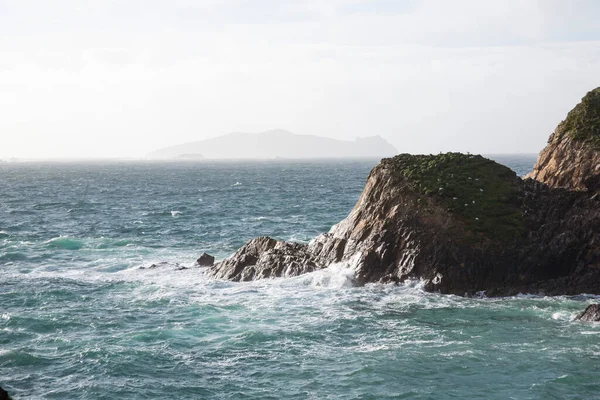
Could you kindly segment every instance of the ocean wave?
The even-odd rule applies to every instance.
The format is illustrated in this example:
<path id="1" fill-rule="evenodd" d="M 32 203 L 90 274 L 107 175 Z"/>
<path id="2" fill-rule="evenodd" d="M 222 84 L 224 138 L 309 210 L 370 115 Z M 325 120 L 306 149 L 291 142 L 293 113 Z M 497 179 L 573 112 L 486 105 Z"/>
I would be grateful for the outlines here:
<path id="1" fill-rule="evenodd" d="M 68 250 L 78 250 L 84 247 L 84 243 L 82 240 L 66 237 L 61 236 L 49 240 L 44 243 L 50 248 L 56 248 Z"/>
<path id="2" fill-rule="evenodd" d="M 58 236 L 60 237 L 53 238 L 43 243 L 48 248 L 69 250 L 96 249 L 100 250 L 130 246 L 132 245 L 131 240 L 124 238 L 107 238 L 103 237 L 97 238 L 75 238 L 64 236 Z"/>
<path id="3" fill-rule="evenodd" d="M 131 242 L 127 239 L 114 239 L 102 238 L 97 241 L 99 242 L 94 244 L 94 247 L 98 249 L 106 249 L 123 247 L 131 245 Z"/>
<path id="4" fill-rule="evenodd" d="M 15 262 L 18 261 L 23 261 L 28 259 L 28 257 L 25 253 L 19 252 L 3 252 L 5 253 L 0 253 L 0 261 L 2 264 Z"/>
<path id="5" fill-rule="evenodd" d="M 175 217 L 184 213 L 183 212 L 182 210 L 167 210 L 169 211 L 163 210 L 165 211 L 148 211 L 143 213 L 142 216 L 145 217 L 167 217 L 165 216 Z M 140 223 L 142 222 L 141 220 Z"/>
<path id="6" fill-rule="evenodd" d="M 277 216 L 252 216 L 254 217 L 250 217 L 242 218 L 243 223 L 244 222 L 249 222 L 266 221 L 270 222 L 279 223 L 283 222 L 285 220 L 281 217 Z"/>
<path id="7" fill-rule="evenodd" d="M 294 233 L 289 237 L 287 241 L 292 242 L 300 243 L 304 244 L 308 244 L 313 237 L 305 234 L 298 233 Z"/>
<path id="8" fill-rule="evenodd" d="M 564 311 L 558 311 L 560 312 L 556 312 L 552 313 L 551 317 L 553 320 L 564 321 L 571 321 L 575 320 L 576 314 L 570 312 Z"/>
<path id="9" fill-rule="evenodd" d="M 27 209 L 13 209 L 9 211 L 9 214 L 18 215 L 33 215 L 37 214 L 37 212 L 33 210 Z"/>

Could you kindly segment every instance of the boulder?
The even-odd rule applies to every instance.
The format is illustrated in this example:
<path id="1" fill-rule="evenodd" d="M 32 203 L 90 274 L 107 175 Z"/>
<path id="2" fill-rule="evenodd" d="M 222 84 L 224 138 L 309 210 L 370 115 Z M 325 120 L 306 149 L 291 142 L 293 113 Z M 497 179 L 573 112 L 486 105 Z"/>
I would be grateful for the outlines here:
<path id="1" fill-rule="evenodd" d="M 593 304 L 588 306 L 585 310 L 576 317 L 577 320 L 591 322 L 600 322 L 600 304 Z"/>
<path id="2" fill-rule="evenodd" d="M 234 281 L 249 281 L 268 278 L 287 277 L 293 277 L 327 267 L 329 263 L 325 263 L 311 252 L 308 245 L 297 243 L 291 243 L 278 240 L 266 236 L 249 240 L 237 251 L 229 257 L 214 265 L 206 271 L 207 276 L 218 279 L 224 279 Z"/>
<path id="3" fill-rule="evenodd" d="M 0 400 L 12 400 L 12 399 L 5 390 L 1 387 L 0 388 Z"/>
<path id="4" fill-rule="evenodd" d="M 267 237 L 259 237 L 249 241 L 230 257 L 216 264 L 207 271 L 208 275 L 216 278 L 237 281 L 249 281 L 258 279 L 295 276 L 313 271 L 318 268 L 313 256 L 309 253 L 306 245 L 295 243 L 288 243 Z"/>
<path id="5" fill-rule="evenodd" d="M 196 261 L 196 265 L 201 266 L 211 266 L 214 264 L 215 258 L 212 256 L 204 252 Z"/>

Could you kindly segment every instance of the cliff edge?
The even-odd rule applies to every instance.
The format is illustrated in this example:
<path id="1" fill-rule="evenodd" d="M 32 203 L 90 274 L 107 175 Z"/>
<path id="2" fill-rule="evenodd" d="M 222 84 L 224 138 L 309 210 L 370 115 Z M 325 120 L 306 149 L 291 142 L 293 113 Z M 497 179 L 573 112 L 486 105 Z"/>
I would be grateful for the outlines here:
<path id="1" fill-rule="evenodd" d="M 600 191 L 600 88 L 596 88 L 585 95 L 582 99 L 559 125 L 549 139 L 548 144 L 541 152 L 533 170 L 525 177 L 534 179 L 544 183 L 553 188 L 562 188 L 573 190 L 595 192 Z"/>

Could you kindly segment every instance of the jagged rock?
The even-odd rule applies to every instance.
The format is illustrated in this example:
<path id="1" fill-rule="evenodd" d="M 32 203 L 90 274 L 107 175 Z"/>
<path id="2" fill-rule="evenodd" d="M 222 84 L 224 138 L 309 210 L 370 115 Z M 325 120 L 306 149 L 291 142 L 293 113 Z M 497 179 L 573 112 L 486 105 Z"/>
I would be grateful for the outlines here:
<path id="1" fill-rule="evenodd" d="M 140 266 L 139 269 L 155 269 L 168 267 L 172 267 L 176 270 L 184 270 L 189 268 L 182 266 L 178 263 L 173 263 L 175 264 L 168 262 L 164 261 L 162 262 L 154 263 L 152 264 L 148 267 Z"/>
<path id="2" fill-rule="evenodd" d="M 560 123 L 549 139 L 548 144 L 541 152 L 532 172 L 525 176 L 544 183 L 553 188 L 564 188 L 572 190 L 596 192 L 600 191 L 600 87 L 589 92 L 575 108 L 571 110 L 564 121 Z"/>
<path id="3" fill-rule="evenodd" d="M 6 391 L 1 387 L 0 388 L 0 400 L 12 400 L 12 399 Z"/>
<path id="4" fill-rule="evenodd" d="M 600 304 L 593 304 L 588 306 L 585 310 L 576 317 L 577 320 L 591 322 L 600 322 Z"/>
<path id="5" fill-rule="evenodd" d="M 207 270 L 209 276 L 237 281 L 296 275 L 327 267 L 332 263 L 344 262 L 354 268 L 356 285 L 371 282 L 401 282 L 411 278 L 424 280 L 426 290 L 463 295 L 484 291 L 489 295 L 508 295 L 528 292 L 554 294 L 600 293 L 600 201 L 587 192 L 568 189 L 580 189 L 573 184 L 567 189 L 545 184 L 532 179 L 521 180 L 512 170 L 482 157 L 455 153 L 428 156 L 403 154 L 383 160 L 369 174 L 363 193 L 348 217 L 306 245 L 287 243 L 264 237 L 251 240 L 233 255 Z M 595 169 L 579 168 L 586 173 L 576 176 L 590 191 Z M 591 164 L 598 165 L 598 157 L 594 154 Z"/>
<path id="6" fill-rule="evenodd" d="M 296 275 L 323 268 L 335 262 L 350 262 L 355 269 L 355 283 L 382 282 L 401 282 L 407 279 L 424 279 L 428 290 L 463 295 L 487 290 L 490 296 L 532 291 L 553 294 L 595 293 L 600 291 L 600 228 L 600 203 L 579 192 L 551 188 L 530 179 L 523 181 L 507 168 L 480 156 L 451 153 L 434 156 L 412 156 L 407 154 L 384 160 L 371 171 L 362 195 L 350 215 L 325 234 L 319 235 L 307 245 L 287 243 L 264 237 L 251 240 L 233 255 L 209 269 L 208 276 L 238 281 Z"/>
<path id="7" fill-rule="evenodd" d="M 307 246 L 296 243 L 288 243 L 267 237 L 259 237 L 249 241 L 230 257 L 216 264 L 208 270 L 207 275 L 217 278 L 238 281 L 249 281 L 257 279 L 294 276 L 313 271 L 318 268 L 313 258 L 307 251 Z"/>
<path id="8" fill-rule="evenodd" d="M 211 266 L 214 264 L 215 258 L 207 253 L 203 253 L 196 261 L 197 266 Z"/>

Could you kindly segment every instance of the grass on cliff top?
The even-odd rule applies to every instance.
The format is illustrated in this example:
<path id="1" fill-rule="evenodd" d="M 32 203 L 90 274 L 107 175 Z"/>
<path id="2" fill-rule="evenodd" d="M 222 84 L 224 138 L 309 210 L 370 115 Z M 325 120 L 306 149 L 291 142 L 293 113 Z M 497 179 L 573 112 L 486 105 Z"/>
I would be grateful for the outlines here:
<path id="1" fill-rule="evenodd" d="M 574 107 L 568 114 L 566 118 L 561 125 L 561 135 L 568 134 L 575 140 L 589 143 L 595 149 L 600 150 L 600 87 L 589 92 L 583 97 L 581 102 Z"/>
<path id="2" fill-rule="evenodd" d="M 521 209 L 521 194 L 519 182 L 515 172 L 504 166 L 478 155 L 471 155 L 459 153 L 447 153 L 436 155 L 416 155 L 402 154 L 382 161 L 396 173 L 402 175 L 417 192 L 423 195 L 438 198 L 449 211 L 462 217 L 468 230 L 474 233 L 481 234 L 491 238 L 508 242 L 524 233 L 524 224 Z"/>

